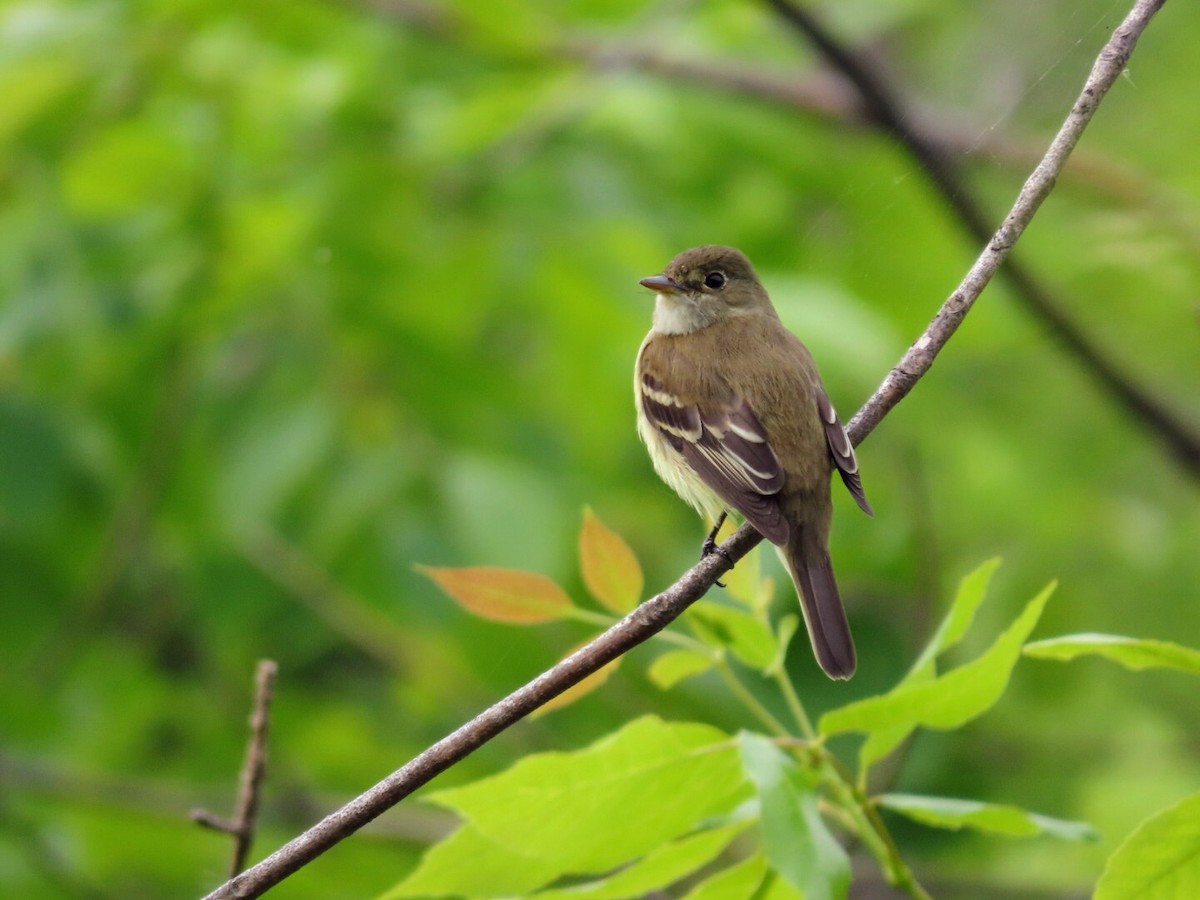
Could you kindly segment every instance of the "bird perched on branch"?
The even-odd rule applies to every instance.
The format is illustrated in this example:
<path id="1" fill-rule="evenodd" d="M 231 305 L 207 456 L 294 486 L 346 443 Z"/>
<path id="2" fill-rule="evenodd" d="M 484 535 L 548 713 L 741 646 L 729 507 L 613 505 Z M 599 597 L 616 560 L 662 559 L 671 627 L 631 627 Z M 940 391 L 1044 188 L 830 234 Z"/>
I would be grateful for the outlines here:
<path id="1" fill-rule="evenodd" d="M 699 512 L 720 522 L 731 507 L 777 547 L 796 587 L 816 660 L 831 678 L 848 679 L 857 667 L 854 645 L 833 572 L 828 546 L 832 509 L 830 478 L 835 468 L 861 509 L 871 516 L 851 443 L 824 389 L 812 357 L 804 345 L 784 327 L 747 257 L 734 248 L 706 245 L 681 252 L 661 273 L 639 282 L 656 293 L 652 327 L 638 353 L 634 376 L 639 433 L 662 480 Z M 705 554 L 716 551 L 715 528 L 705 543 Z"/>

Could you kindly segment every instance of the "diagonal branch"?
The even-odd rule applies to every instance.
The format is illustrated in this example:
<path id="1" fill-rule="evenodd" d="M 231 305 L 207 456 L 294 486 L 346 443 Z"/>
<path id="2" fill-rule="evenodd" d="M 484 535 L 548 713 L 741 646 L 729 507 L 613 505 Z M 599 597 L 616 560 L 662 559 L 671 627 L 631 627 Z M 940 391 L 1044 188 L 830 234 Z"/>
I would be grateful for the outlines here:
<path id="1" fill-rule="evenodd" d="M 555 696 L 663 629 L 698 599 L 725 572 L 763 539 L 753 528 L 744 524 L 723 546 L 724 554 L 711 554 L 687 572 L 670 588 L 649 600 L 591 642 L 435 744 L 369 790 L 336 811 L 250 869 L 233 878 L 207 896 L 206 900 L 257 897 L 345 838 Z M 1028 179 L 1009 214 L 969 272 L 926 329 L 847 427 L 854 443 L 858 445 L 922 377 L 1007 255 L 1053 186 L 1054 180 L 1106 92 L 1121 74 L 1138 38 L 1164 0 L 1139 0 L 1100 53 L 1078 101 L 1042 161 Z"/>
<path id="2" fill-rule="evenodd" d="M 789 0 L 766 0 L 782 19 L 803 34 L 859 94 L 865 116 L 881 130 L 893 135 L 912 156 L 975 240 L 987 240 L 992 228 L 985 213 L 966 185 L 942 141 L 916 124 L 884 76 L 837 41 L 810 11 Z M 1200 477 L 1200 435 L 1157 397 L 1122 371 L 1099 346 L 1073 323 L 1038 277 L 1017 261 L 1009 261 L 1004 271 L 1018 298 L 1050 330 L 1091 376 L 1122 404 L 1132 415 L 1157 434 L 1183 468 L 1194 477 Z M 1061 157 L 1052 174 L 1057 175 L 1095 108 L 1099 95 L 1090 94 L 1087 87 L 1053 143 L 1050 153 Z M 1101 65 L 1118 75 L 1123 69 L 1138 35 L 1130 31 L 1123 40 L 1116 40 L 1122 33 L 1120 28 L 1094 68 L 1088 84 L 1091 88 Z M 1053 177 L 1035 177 L 1049 165 L 1044 159 L 1024 189 L 1037 191 L 1030 215 L 1053 187 Z M 1029 220 L 1014 221 L 1011 213 L 997 237 L 1008 242 L 1018 236 Z M 1166 1 L 1138 3 L 1152 15 Z M 898 370 L 914 361 L 911 350 Z M 962 315 L 949 326 L 952 333 Z"/>

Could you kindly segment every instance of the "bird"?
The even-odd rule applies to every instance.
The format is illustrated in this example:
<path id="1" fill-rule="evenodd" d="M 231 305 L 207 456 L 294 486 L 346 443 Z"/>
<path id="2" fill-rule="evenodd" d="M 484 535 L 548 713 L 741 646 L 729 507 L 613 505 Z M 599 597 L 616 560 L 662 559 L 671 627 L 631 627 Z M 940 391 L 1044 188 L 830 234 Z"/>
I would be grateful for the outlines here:
<path id="1" fill-rule="evenodd" d="M 874 515 L 862 485 L 853 446 L 827 395 L 812 356 L 802 342 L 784 326 L 747 256 L 733 247 L 706 245 L 680 252 L 660 273 L 639 281 L 656 294 L 651 328 L 637 354 L 634 383 L 638 433 L 646 446 L 657 474 L 688 504 L 720 525 L 731 508 L 775 546 L 794 583 L 816 660 L 830 679 L 849 679 L 856 669 L 855 647 L 834 574 L 828 546 L 832 514 L 831 477 L 835 469 L 859 507 L 868 515 Z M 714 528 L 701 552 L 717 552 Z"/>

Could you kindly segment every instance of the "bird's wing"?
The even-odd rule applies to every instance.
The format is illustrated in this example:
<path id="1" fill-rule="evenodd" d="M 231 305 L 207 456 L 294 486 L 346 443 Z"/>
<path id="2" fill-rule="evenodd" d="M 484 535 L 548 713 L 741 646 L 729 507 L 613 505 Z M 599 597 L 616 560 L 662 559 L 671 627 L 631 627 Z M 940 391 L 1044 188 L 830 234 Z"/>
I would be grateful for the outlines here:
<path id="1" fill-rule="evenodd" d="M 826 393 L 819 386 L 816 391 L 818 409 L 824 428 L 826 440 L 833 461 L 843 481 L 859 507 L 868 515 L 873 515 L 873 511 L 866 497 L 858 471 L 858 466 L 855 454 L 847 433 Z"/>
<path id="2" fill-rule="evenodd" d="M 642 409 L 650 422 L 722 501 L 741 513 L 768 540 L 781 545 L 787 540 L 789 528 L 783 514 L 778 495 L 784 484 L 784 472 L 761 424 L 751 408 L 741 399 L 735 398 L 725 405 L 704 407 L 683 402 L 649 371 L 643 371 L 639 384 Z"/>

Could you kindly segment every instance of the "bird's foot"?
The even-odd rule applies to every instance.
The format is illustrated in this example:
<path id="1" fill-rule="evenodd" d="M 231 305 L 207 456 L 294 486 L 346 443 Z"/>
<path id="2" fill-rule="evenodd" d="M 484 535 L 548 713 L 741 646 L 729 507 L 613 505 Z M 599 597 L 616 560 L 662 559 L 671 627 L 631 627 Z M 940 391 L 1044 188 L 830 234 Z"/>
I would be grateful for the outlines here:
<path id="1" fill-rule="evenodd" d="M 722 512 L 702 544 L 701 555 L 702 560 L 715 553 L 721 554 L 732 566 L 734 562 L 725 550 L 716 542 L 716 538 L 727 517 L 727 512 Z M 725 588 L 725 584 L 718 579 L 714 583 L 719 587 Z"/>

